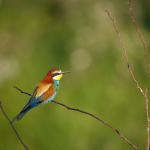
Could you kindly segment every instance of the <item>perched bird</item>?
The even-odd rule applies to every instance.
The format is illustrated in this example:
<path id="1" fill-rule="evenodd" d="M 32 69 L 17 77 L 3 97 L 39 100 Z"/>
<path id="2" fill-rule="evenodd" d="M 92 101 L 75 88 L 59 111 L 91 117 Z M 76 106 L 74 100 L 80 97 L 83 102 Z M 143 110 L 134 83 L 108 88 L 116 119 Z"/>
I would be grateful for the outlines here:
<path id="1" fill-rule="evenodd" d="M 46 77 L 41 80 L 41 81 L 37 83 L 29 100 L 27 104 L 26 105 L 18 115 L 14 117 L 15 118 L 11 121 L 13 122 L 13 121 L 22 119 L 23 116 L 31 109 L 39 105 L 48 103 L 49 102 L 53 100 L 58 90 L 59 86 L 59 80 L 62 78 L 63 74 L 71 72 L 72 71 L 61 71 L 61 70 L 57 68 L 54 68 L 52 69 L 48 72 Z"/>

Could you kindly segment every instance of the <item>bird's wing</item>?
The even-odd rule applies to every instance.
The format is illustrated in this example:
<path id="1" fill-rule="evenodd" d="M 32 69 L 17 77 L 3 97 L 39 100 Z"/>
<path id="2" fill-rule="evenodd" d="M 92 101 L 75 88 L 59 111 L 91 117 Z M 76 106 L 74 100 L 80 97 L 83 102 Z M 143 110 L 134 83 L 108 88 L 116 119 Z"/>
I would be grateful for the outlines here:
<path id="1" fill-rule="evenodd" d="M 27 104 L 26 105 L 18 115 L 14 117 L 14 120 L 13 118 L 12 123 L 15 119 L 20 120 L 28 111 L 34 107 L 38 106 L 39 105 L 43 102 L 42 99 L 43 96 L 45 92 L 47 92 L 50 87 L 51 87 L 51 82 L 50 84 L 42 83 L 38 83 L 35 87 L 33 92 Z"/>
<path id="2" fill-rule="evenodd" d="M 42 96 L 42 94 L 48 90 L 51 85 L 51 83 L 47 84 L 45 84 L 39 83 L 41 84 L 38 83 L 35 87 L 31 97 L 29 101 L 30 104 L 32 101 L 37 101 L 37 102 L 41 100 L 40 96 Z M 31 105 L 32 105 L 32 104 L 31 103 Z"/>
<path id="3" fill-rule="evenodd" d="M 48 90 L 51 86 L 51 82 L 50 84 L 38 83 L 35 87 L 33 92 L 28 102 L 21 112 L 26 112 L 27 110 L 31 110 L 30 109 L 39 105 L 42 103 L 42 98 L 45 92 L 48 91 Z"/>
<path id="4" fill-rule="evenodd" d="M 50 84 L 42 85 L 38 87 L 35 97 L 36 97 L 36 99 L 39 97 L 50 88 L 51 84 L 50 82 Z"/>

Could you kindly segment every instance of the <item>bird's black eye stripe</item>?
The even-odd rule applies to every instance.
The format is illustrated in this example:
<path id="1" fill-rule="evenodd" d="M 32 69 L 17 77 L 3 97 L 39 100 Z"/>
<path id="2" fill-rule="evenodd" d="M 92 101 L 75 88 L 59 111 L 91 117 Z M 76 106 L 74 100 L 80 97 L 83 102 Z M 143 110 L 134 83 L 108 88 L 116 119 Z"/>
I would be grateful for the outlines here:
<path id="1" fill-rule="evenodd" d="M 56 75 L 55 74 L 51 74 L 51 77 L 55 77 Z"/>
<path id="2" fill-rule="evenodd" d="M 55 73 L 50 76 L 53 77 L 61 74 L 59 73 Z"/>
<path id="3" fill-rule="evenodd" d="M 56 74 L 51 74 L 51 77 L 54 77 L 55 75 Z"/>

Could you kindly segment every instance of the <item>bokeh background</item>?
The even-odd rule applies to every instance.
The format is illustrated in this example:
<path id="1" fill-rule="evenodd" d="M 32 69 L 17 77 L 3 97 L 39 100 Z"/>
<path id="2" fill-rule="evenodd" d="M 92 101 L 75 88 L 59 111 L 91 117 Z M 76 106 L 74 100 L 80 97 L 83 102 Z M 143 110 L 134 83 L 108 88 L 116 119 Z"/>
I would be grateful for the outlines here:
<path id="1" fill-rule="evenodd" d="M 124 54 L 112 22 L 105 11 L 106 8 L 115 20 L 117 28 L 119 31 L 124 45 L 126 49 L 131 68 L 141 88 L 144 90 L 150 85 L 147 63 L 143 45 L 131 18 L 127 2 L 129 1 L 110 0 L 106 1 L 94 0 L 26 0 L 0 0 L 0 98 L 4 109 L 9 118 L 13 119 L 16 114 L 18 114 L 28 101 L 29 96 L 21 93 L 17 90 L 13 88 L 14 85 L 26 92 L 32 93 L 35 84 L 41 80 L 51 68 L 57 67 L 64 71 L 73 71 L 69 74 L 64 75 L 60 82 L 60 87 L 55 100 L 71 107 L 80 109 L 92 113 L 119 130 L 127 139 L 140 149 L 145 149 L 146 146 L 147 124 L 144 97 L 137 88 L 128 70 Z M 59 105 L 53 103 L 49 103 L 33 109 L 21 120 L 13 123 L 20 136 L 29 149 L 34 150 L 107 150 L 125 150 L 134 149 L 122 139 L 111 129 L 102 123 L 87 115 L 77 112 L 69 110 Z M 131 0 L 131 5 L 135 19 L 146 42 L 149 57 L 150 55 L 150 46 L 149 42 L 150 36 L 150 12 L 149 10 L 150 4 L 148 0 L 144 1 L 140 0 L 135 1 Z M 7 150 L 13 149 L 18 150 L 24 149 L 13 130 L 0 110 L 0 150 Z M 148 99 L 150 94 L 148 90 Z"/>

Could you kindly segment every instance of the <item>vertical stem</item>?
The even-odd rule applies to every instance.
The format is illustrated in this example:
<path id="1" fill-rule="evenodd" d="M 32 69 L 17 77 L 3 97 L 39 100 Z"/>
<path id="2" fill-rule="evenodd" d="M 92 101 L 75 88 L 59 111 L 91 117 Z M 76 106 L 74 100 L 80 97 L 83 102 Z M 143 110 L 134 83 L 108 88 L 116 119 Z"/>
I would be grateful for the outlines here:
<path id="1" fill-rule="evenodd" d="M 145 96 L 146 94 L 145 99 L 146 110 L 147 122 L 147 140 L 146 144 L 147 144 L 146 150 L 149 150 L 149 121 L 150 121 L 148 113 L 148 106 L 147 93 L 147 89 L 146 87 Z"/>

